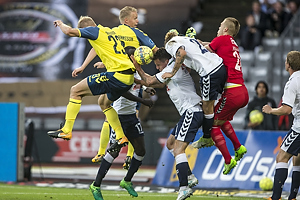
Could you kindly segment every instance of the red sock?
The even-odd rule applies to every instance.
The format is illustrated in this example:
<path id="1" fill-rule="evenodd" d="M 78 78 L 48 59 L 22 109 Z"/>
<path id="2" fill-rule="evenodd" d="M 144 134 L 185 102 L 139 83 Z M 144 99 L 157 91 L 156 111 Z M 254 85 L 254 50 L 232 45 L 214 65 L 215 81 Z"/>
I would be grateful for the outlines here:
<path id="1" fill-rule="evenodd" d="M 215 142 L 215 146 L 219 149 L 223 156 L 226 164 L 230 164 L 231 158 L 231 156 L 227 148 L 226 143 L 226 142 L 222 133 L 220 129 L 220 126 L 215 126 L 215 124 L 212 128 L 211 132 L 211 136 L 214 142 Z"/>
<path id="2" fill-rule="evenodd" d="M 226 136 L 230 139 L 233 144 L 235 150 L 237 150 L 241 145 L 232 126 L 230 122 L 228 121 L 226 121 L 221 127 L 222 130 Z"/>

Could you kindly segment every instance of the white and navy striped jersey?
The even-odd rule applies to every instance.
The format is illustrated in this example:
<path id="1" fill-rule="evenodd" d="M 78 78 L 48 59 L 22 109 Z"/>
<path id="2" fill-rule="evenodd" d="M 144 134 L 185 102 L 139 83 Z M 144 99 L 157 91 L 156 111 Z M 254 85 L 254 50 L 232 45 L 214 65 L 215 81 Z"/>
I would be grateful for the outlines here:
<path id="1" fill-rule="evenodd" d="M 197 95 L 193 79 L 192 78 L 189 73 L 183 65 L 174 76 L 170 79 L 163 79 L 162 76 L 165 72 L 171 72 L 173 68 L 175 63 L 173 57 L 171 60 L 170 58 L 168 65 L 160 72 L 155 75 L 158 80 L 163 83 L 165 82 L 167 87 L 167 93 L 177 109 L 180 115 L 181 115 L 188 109 L 192 109 L 197 104 L 200 109 L 196 110 L 192 110 L 196 112 L 198 111 L 202 111 L 202 110 L 199 104 L 201 100 L 200 96 L 198 95 Z"/>
<path id="2" fill-rule="evenodd" d="M 284 93 L 282 99 L 282 104 L 288 105 L 288 106 L 292 107 L 292 113 L 294 117 L 292 128 L 295 132 L 300 133 L 300 71 L 296 71 L 290 76 L 288 81 L 286 84 L 284 89 Z"/>
<path id="3" fill-rule="evenodd" d="M 136 108 L 138 103 L 134 101 L 129 100 L 122 96 L 120 98 L 113 102 L 113 107 L 116 111 L 118 115 L 136 114 Z M 134 95 L 137 96 L 139 95 L 139 93 L 141 86 L 136 84 L 137 83 L 133 83 L 133 84 L 129 92 Z M 141 79 L 137 72 L 134 75 L 135 78 L 140 79 Z"/>
<path id="4" fill-rule="evenodd" d="M 208 74 L 221 65 L 223 61 L 221 57 L 214 53 L 209 52 L 206 48 L 195 39 L 187 37 L 181 36 L 174 36 L 170 41 L 169 40 L 165 46 L 166 51 L 175 58 L 176 58 L 176 53 L 179 48 L 182 47 L 185 49 L 186 53 L 186 57 L 184 61 L 184 64 L 192 69 L 194 69 L 200 76 L 204 76 Z"/>

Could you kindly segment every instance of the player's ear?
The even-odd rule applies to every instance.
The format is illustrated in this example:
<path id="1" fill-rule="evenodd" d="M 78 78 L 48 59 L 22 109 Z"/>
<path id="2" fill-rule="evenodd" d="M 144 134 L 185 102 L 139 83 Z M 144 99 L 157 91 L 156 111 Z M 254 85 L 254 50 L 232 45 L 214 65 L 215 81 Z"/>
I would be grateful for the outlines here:
<path id="1" fill-rule="evenodd" d="M 128 17 L 124 18 L 124 24 L 127 24 L 128 22 Z"/>

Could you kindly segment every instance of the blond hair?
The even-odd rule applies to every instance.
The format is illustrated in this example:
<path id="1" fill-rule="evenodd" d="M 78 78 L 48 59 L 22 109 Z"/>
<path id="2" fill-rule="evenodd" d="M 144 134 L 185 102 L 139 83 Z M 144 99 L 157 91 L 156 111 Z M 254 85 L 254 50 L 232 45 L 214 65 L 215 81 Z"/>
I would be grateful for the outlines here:
<path id="1" fill-rule="evenodd" d="M 232 17 L 226 17 L 224 23 L 225 21 L 225 25 L 228 29 L 228 34 L 232 36 L 233 37 L 235 37 L 238 33 L 240 29 L 240 24 L 238 20 Z"/>
<path id="2" fill-rule="evenodd" d="M 296 71 L 300 70 L 300 52 L 298 51 L 291 51 L 287 54 L 287 58 L 286 60 L 287 62 L 290 66 L 292 70 Z"/>
<path id="3" fill-rule="evenodd" d="M 80 28 L 84 28 L 89 26 L 93 26 L 96 25 L 96 24 L 92 18 L 88 16 L 81 16 L 78 22 L 78 26 L 76 27 Z"/>
<path id="4" fill-rule="evenodd" d="M 167 32 L 167 35 L 166 33 L 165 38 L 164 44 L 165 46 L 167 42 L 173 38 L 173 37 L 178 36 L 178 33 L 171 31 L 173 32 Z"/>
<path id="5" fill-rule="evenodd" d="M 137 12 L 137 9 L 133 7 L 129 6 L 126 6 L 120 10 L 119 19 L 121 24 L 124 24 L 125 18 L 129 17 L 130 16 L 132 12 Z"/>

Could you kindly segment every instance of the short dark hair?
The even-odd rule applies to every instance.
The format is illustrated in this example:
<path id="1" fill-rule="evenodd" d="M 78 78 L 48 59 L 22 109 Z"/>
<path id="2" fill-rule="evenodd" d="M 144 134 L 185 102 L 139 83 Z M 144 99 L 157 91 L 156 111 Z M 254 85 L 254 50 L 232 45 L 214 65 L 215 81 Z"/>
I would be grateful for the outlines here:
<path id="1" fill-rule="evenodd" d="M 161 61 L 164 61 L 168 59 L 171 59 L 172 57 L 166 50 L 164 47 L 162 47 L 158 49 L 155 53 L 152 60 L 157 60 L 157 59 Z"/>
<path id="2" fill-rule="evenodd" d="M 131 55 L 134 55 L 134 53 L 136 49 L 135 47 L 131 46 L 126 46 L 124 49 L 129 58 L 130 58 Z"/>
<path id="3" fill-rule="evenodd" d="M 257 89 L 259 85 L 259 84 L 263 84 L 266 89 L 266 94 L 268 94 L 268 89 L 269 91 L 267 83 L 264 81 L 258 81 L 255 87 L 256 95 L 257 93 Z"/>

